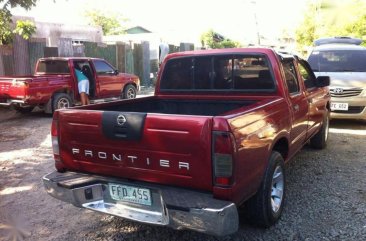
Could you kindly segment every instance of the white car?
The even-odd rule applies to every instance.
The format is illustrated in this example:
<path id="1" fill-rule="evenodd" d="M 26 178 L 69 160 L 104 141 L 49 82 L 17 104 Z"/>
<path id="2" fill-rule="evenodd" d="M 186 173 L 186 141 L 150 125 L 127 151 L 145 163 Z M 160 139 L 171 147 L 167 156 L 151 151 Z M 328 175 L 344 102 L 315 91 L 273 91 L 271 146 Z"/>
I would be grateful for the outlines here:
<path id="1" fill-rule="evenodd" d="M 330 88 L 331 98 L 331 118 L 342 119 L 361 119 L 366 120 L 366 47 L 360 46 L 363 40 L 346 37 L 335 37 L 333 38 L 325 38 L 314 41 L 315 47 L 309 56 L 308 61 L 316 76 L 330 76 L 331 80 Z"/>

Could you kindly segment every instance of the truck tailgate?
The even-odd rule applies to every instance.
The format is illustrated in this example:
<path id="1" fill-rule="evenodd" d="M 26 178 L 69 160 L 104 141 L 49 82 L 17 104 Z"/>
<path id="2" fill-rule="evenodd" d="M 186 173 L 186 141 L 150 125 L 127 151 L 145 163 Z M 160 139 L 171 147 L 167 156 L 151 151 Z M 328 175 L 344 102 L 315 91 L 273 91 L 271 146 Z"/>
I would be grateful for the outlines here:
<path id="1" fill-rule="evenodd" d="M 0 99 L 9 99 L 7 98 L 16 99 L 23 99 L 26 97 L 27 91 L 28 82 L 26 82 L 30 79 L 26 79 L 20 78 L 22 79 L 13 78 L 15 79 L 9 78 L 0 78 Z"/>
<path id="2" fill-rule="evenodd" d="M 58 111 L 58 125 L 60 157 L 65 169 L 118 177 L 175 186 L 187 186 L 202 190 L 212 190 L 211 140 L 211 134 L 213 117 L 207 116 L 172 115 L 144 113 L 83 110 L 75 110 L 70 109 Z"/>

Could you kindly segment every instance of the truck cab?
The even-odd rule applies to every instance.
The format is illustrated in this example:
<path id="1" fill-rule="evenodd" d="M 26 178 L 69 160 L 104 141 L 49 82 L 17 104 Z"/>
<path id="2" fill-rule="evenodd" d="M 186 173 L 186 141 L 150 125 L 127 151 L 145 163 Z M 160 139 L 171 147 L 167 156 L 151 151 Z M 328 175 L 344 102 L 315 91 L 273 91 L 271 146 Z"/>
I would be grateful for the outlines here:
<path id="1" fill-rule="evenodd" d="M 244 205 L 252 222 L 267 228 L 280 218 L 284 205 L 286 189 L 285 164 L 308 142 L 315 148 L 325 148 L 328 139 L 329 107 L 329 77 L 316 77 L 307 62 L 295 56 L 280 54 L 269 48 L 237 48 L 229 49 L 181 52 L 168 55 L 161 65 L 154 96 L 58 110 L 54 113 L 51 133 L 56 171 L 42 177 L 46 191 L 52 196 L 76 206 L 144 223 L 171 227 L 177 229 L 189 229 L 218 236 L 230 235 L 239 229 L 239 213 L 237 208 Z"/>

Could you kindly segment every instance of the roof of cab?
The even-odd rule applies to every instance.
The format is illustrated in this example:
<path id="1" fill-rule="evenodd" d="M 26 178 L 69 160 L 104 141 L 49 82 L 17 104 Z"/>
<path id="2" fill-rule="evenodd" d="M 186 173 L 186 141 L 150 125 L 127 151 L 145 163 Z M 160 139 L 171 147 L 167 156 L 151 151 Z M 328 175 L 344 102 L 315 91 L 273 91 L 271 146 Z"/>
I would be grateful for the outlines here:
<path id="1" fill-rule="evenodd" d="M 42 58 L 38 59 L 41 61 L 54 60 L 66 61 L 73 60 L 102 60 L 101 58 L 97 58 L 85 57 L 44 57 L 46 58 Z"/>

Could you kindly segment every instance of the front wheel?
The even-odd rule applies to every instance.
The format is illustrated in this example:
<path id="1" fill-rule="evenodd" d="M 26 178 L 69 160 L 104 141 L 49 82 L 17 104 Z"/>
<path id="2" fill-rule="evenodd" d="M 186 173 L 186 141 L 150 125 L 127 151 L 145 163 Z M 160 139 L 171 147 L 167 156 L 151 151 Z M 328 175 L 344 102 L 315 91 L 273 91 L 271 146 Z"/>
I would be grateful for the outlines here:
<path id="1" fill-rule="evenodd" d="M 328 138 L 329 132 L 329 111 L 325 116 L 323 120 L 322 126 L 318 133 L 313 136 L 310 140 L 310 143 L 311 147 L 318 149 L 324 149 L 326 146 Z"/>
<path id="2" fill-rule="evenodd" d="M 68 94 L 64 93 L 58 93 L 53 96 L 52 103 L 53 111 L 60 109 L 72 107 L 72 100 L 70 96 Z"/>
<path id="3" fill-rule="evenodd" d="M 282 213 L 284 204 L 285 196 L 285 177 L 284 162 L 283 158 L 279 152 L 273 151 L 270 157 L 270 159 L 261 184 L 256 194 L 250 199 L 249 199 L 245 205 L 246 211 L 248 215 L 249 221 L 257 225 L 264 227 L 268 227 L 274 224 L 280 217 Z"/>
<path id="4" fill-rule="evenodd" d="M 136 98 L 137 92 L 137 91 L 136 87 L 131 84 L 128 84 L 124 89 L 123 94 L 123 98 L 126 99 L 131 99 Z"/>

